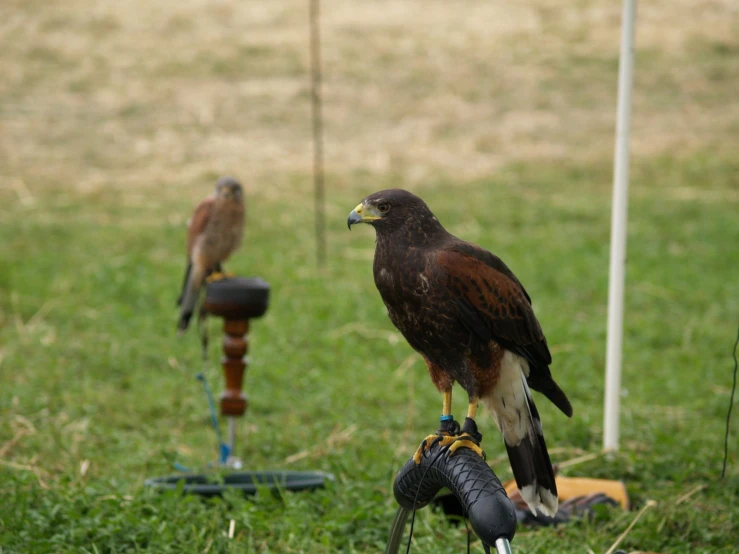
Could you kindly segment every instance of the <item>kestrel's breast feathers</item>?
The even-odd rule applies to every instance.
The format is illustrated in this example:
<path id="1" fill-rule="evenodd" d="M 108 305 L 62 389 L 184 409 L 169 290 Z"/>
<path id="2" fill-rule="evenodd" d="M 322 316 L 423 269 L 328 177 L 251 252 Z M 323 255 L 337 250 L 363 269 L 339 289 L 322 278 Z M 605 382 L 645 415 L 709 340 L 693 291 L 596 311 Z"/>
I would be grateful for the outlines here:
<path id="1" fill-rule="evenodd" d="M 202 284 L 208 275 L 214 272 L 223 272 L 222 265 L 240 245 L 243 233 L 245 210 L 243 186 L 234 177 L 221 177 L 216 184 L 215 192 L 197 205 L 187 226 L 187 263 L 182 292 L 178 301 L 180 308 L 180 318 L 178 322 L 178 328 L 181 332 L 185 330 L 196 307 Z"/>
<path id="2" fill-rule="evenodd" d="M 446 284 L 452 296 L 460 322 L 475 336 L 486 343 L 493 340 L 508 350 L 524 358 L 529 362 L 530 372 L 527 378 L 530 387 L 544 394 L 567 415 L 571 415 L 572 407 L 564 394 L 554 382 L 549 369 L 552 359 L 544 334 L 532 308 L 530 298 L 516 277 L 500 259 L 484 249 L 457 239 L 438 251 L 437 262 L 446 278 Z"/>
<path id="3" fill-rule="evenodd" d="M 212 213 L 215 201 L 215 196 L 209 196 L 199 203 L 195 210 L 191 219 L 188 224 L 187 241 L 187 252 L 189 258 L 191 256 L 197 237 L 204 232 Z"/>

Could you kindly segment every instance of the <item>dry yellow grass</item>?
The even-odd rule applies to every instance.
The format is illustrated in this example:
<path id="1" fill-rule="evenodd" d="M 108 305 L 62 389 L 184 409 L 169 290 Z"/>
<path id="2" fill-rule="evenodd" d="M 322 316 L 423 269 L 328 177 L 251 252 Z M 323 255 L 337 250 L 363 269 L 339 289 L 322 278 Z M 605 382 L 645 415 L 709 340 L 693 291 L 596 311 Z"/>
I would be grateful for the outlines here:
<path id="1" fill-rule="evenodd" d="M 0 100 L 0 174 L 3 188 L 24 199 L 51 186 L 87 194 L 111 188 L 156 187 L 165 195 L 181 186 L 200 187 L 215 174 L 235 173 L 249 183 L 253 193 L 278 194 L 308 186 L 311 161 L 308 61 L 307 2 L 295 0 L 259 3 L 199 0 L 176 2 L 74 0 L 63 3 L 13 0 L 0 6 Z M 326 0 L 322 8 L 327 167 L 330 187 L 345 187 L 357 173 L 394 174 L 412 187 L 437 174 L 461 181 L 489 174 L 511 162 L 537 160 L 607 161 L 612 155 L 620 16 L 620 3 L 603 0 L 581 1 L 564 7 L 557 0 L 533 0 L 513 4 L 506 2 L 389 0 L 364 2 Z M 739 51 L 739 5 L 729 0 L 660 0 L 639 5 L 633 144 L 635 157 L 705 148 L 736 149 L 739 124 L 735 60 L 725 69 L 685 62 L 687 51 L 725 49 L 727 61 Z"/>

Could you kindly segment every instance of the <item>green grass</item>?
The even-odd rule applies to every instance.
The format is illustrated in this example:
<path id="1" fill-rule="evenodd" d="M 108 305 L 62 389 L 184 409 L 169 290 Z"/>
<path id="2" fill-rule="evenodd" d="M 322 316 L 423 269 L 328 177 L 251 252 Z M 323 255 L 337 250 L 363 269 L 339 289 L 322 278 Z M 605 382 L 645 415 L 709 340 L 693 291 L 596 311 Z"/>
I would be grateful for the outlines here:
<path id="1" fill-rule="evenodd" d="M 432 1 L 421 10 L 406 0 L 334 6 L 324 11 L 328 265 L 319 271 L 314 254 L 305 2 L 219 4 L 198 0 L 180 4 L 71 2 L 67 5 L 12 0 L 0 8 L 0 61 L 5 73 L 0 83 L 0 553 L 235 552 L 382 552 L 396 505 L 392 497 L 393 476 L 435 424 L 441 401 L 422 363 L 392 327 L 372 280 L 373 231 L 365 226 L 346 232 L 346 215 L 364 195 L 398 185 L 419 192 L 449 230 L 500 255 L 527 286 L 554 355 L 553 371 L 576 409 L 570 421 L 539 396 L 538 405 L 553 460 L 560 463 L 601 449 L 604 361 L 619 6 L 605 0 L 584 0 L 570 13 L 544 0 L 518 5 L 466 2 L 458 12 Z M 724 426 L 731 384 L 731 350 L 738 324 L 739 206 L 737 19 L 714 3 L 653 1 L 640 7 L 634 115 L 620 453 L 564 468 L 562 474 L 620 479 L 628 488 L 634 510 L 656 501 L 624 539 L 622 549 L 665 553 L 734 552 L 739 541 L 738 424 L 731 430 L 728 478 L 720 482 Z M 249 411 L 239 430 L 238 454 L 250 469 L 324 470 L 336 475 L 336 482 L 320 492 L 207 500 L 146 490 L 144 479 L 173 473 L 173 461 L 200 468 L 215 458 L 217 446 L 197 373 L 201 369 L 196 333 L 175 337 L 175 304 L 183 270 L 184 227 L 193 207 L 222 172 L 241 176 L 249 195 L 245 245 L 228 269 L 265 278 L 272 286 L 271 307 L 250 333 Z M 513 546 L 517 552 L 605 552 L 637 513 L 608 509 L 556 529 L 519 529 Z M 464 552 L 467 535 L 431 509 L 419 511 L 413 552 Z M 502 480 L 512 477 L 499 435 L 487 414 L 479 419 L 489 460 Z M 217 393 L 222 388 L 216 339 L 207 373 Z M 455 409 L 460 414 L 465 398 L 457 391 Z"/>
<path id="2" fill-rule="evenodd" d="M 126 207 L 123 194 L 77 199 L 48 193 L 26 210 L 15 204 L 2 228 L 2 380 L 2 443 L 21 434 L 2 459 L 0 541 L 6 552 L 245 551 L 300 552 L 381 551 L 395 506 L 390 494 L 393 473 L 411 453 L 420 437 L 432 428 L 440 400 L 418 360 L 406 371 L 395 371 L 412 352 L 402 341 L 396 341 L 371 278 L 372 230 L 345 231 L 345 216 L 360 196 L 353 191 L 332 191 L 329 202 L 330 256 L 326 271 L 314 269 L 311 223 L 300 196 L 273 201 L 253 194 L 249 199 L 251 217 L 244 252 L 231 263 L 233 271 L 264 276 L 272 285 L 272 305 L 266 317 L 254 324 L 247 386 L 252 406 L 241 430 L 239 452 L 250 468 L 320 469 L 336 474 L 337 483 L 318 493 L 203 501 L 174 494 L 157 495 L 141 487 L 145 477 L 172 473 L 172 460 L 202 465 L 215 456 L 215 439 L 208 424 L 206 403 L 193 374 L 199 369 L 196 337 L 174 338 L 174 304 L 181 271 L 181 226 L 137 206 Z M 711 176 L 715 191 L 729 191 L 738 166 L 730 160 L 706 161 L 705 155 L 686 160 L 660 159 L 635 170 L 631 211 L 622 426 L 624 450 L 613 460 L 598 459 L 566 470 L 566 474 L 623 479 L 637 508 L 650 498 L 659 502 L 626 538 L 625 547 L 667 552 L 732 551 L 736 542 L 736 496 L 739 492 L 734 451 L 728 482 L 719 482 L 722 434 L 730 381 L 730 352 L 739 307 L 731 275 L 739 260 L 727 241 L 739 231 L 732 204 L 671 199 L 672 174 Z M 600 449 L 609 212 L 608 168 L 518 166 L 493 178 L 463 185 L 450 203 L 451 183 L 440 183 L 421 192 L 448 228 L 501 254 L 527 285 L 555 353 L 554 371 L 575 405 L 575 417 L 569 422 L 541 398 L 539 404 L 553 458 L 560 461 Z M 585 546 L 603 552 L 634 516 L 607 509 L 591 522 L 579 522 L 554 530 L 520 530 L 515 543 L 522 551 L 571 551 Z M 462 551 L 466 536 L 426 509 L 417 524 L 417 549 L 430 552 Z M 490 459 L 504 452 L 490 418 L 481 419 Z M 320 456 L 321 438 L 348 429 L 355 430 L 328 453 Z M 317 453 L 288 466 L 284 459 L 306 448 Z M 679 506 L 674 501 L 699 484 L 707 487 Z M 181 198 L 166 209 L 186 213 L 190 203 Z M 494 469 L 504 478 L 511 477 L 507 462 L 499 460 Z M 210 380 L 220 386 L 214 345 Z M 237 523 L 234 540 L 224 536 L 231 518 Z"/>

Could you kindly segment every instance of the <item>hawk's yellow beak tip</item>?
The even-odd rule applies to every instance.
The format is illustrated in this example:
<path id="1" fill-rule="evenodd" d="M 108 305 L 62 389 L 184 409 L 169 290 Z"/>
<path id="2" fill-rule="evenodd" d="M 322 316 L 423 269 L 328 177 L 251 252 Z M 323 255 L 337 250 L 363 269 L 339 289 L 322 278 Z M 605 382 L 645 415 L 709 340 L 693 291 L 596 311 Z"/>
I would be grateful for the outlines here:
<path id="1" fill-rule="evenodd" d="M 350 230 L 353 224 L 360 223 L 362 222 L 362 217 L 360 213 L 362 206 L 361 204 L 351 212 L 347 220 L 347 225 Z"/>
<path id="2" fill-rule="evenodd" d="M 371 205 L 366 211 L 363 204 L 359 204 L 349 215 L 347 222 L 349 229 L 353 224 L 360 223 L 364 223 L 374 221 L 381 219 L 380 215 L 377 213 L 375 208 Z"/>

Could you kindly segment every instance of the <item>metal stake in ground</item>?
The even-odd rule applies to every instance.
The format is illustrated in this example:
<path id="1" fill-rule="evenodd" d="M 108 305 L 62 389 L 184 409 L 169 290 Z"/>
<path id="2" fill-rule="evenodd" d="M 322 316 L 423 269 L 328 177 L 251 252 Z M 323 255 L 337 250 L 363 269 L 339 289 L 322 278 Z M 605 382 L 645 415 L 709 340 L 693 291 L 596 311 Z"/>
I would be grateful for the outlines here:
<path id="1" fill-rule="evenodd" d="M 225 379 L 225 389 L 220 398 L 221 414 L 229 419 L 228 446 L 231 454 L 227 460 L 220 460 L 221 463 L 234 468 L 241 468 L 241 461 L 234 454 L 236 435 L 236 418 L 243 417 L 248 406 L 248 400 L 243 391 L 243 384 L 248 361 L 246 355 L 248 348 L 247 336 L 250 320 L 262 316 L 268 307 L 269 285 L 260 279 L 233 278 L 216 281 L 208 285 L 203 309 L 209 314 L 224 318 L 223 357 L 221 361 Z"/>
<path id="2" fill-rule="evenodd" d="M 312 129 L 313 133 L 313 169 L 315 200 L 316 234 L 317 248 L 317 259 L 319 266 L 325 266 L 326 250 L 324 204 L 323 134 L 322 102 L 321 91 L 321 80 L 320 5 L 319 0 L 310 0 L 309 15 L 311 64 Z"/>

